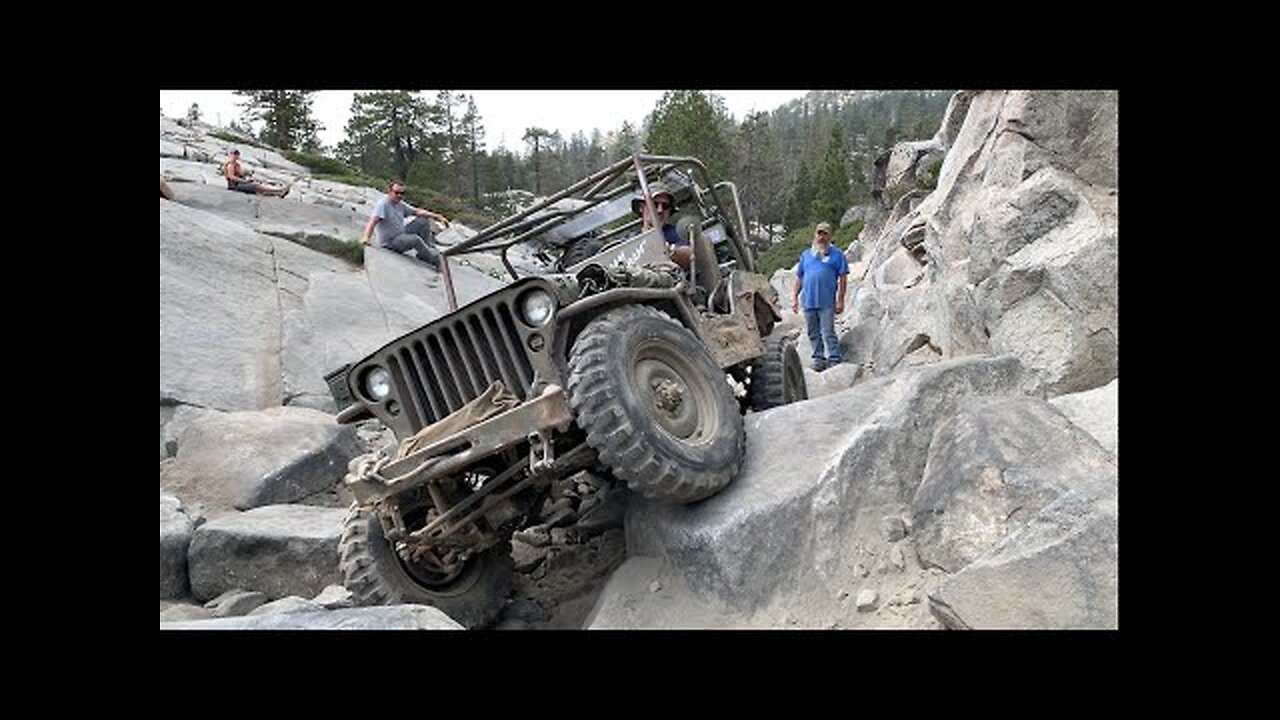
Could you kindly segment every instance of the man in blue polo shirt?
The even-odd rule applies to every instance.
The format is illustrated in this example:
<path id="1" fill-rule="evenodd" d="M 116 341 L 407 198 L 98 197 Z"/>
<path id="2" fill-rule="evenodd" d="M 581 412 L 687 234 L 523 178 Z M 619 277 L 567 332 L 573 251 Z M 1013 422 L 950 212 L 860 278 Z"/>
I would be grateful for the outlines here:
<path id="1" fill-rule="evenodd" d="M 826 222 L 821 222 L 816 227 L 811 247 L 803 251 L 796 266 L 793 287 L 792 311 L 798 313 L 802 303 L 812 350 L 813 370 L 820 372 L 843 361 L 834 326 L 835 316 L 843 312 L 848 272 L 848 266 L 842 252 L 831 244 L 832 226 Z"/>

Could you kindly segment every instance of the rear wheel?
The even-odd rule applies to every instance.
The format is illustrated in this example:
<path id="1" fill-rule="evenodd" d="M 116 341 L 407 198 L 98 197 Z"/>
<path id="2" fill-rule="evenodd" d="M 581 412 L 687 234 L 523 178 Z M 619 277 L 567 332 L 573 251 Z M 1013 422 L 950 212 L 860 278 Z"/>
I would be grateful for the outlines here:
<path id="1" fill-rule="evenodd" d="M 748 395 L 748 403 L 751 409 L 758 411 L 807 399 L 807 387 L 802 364 L 793 344 L 778 333 L 766 338 L 766 353 L 752 363 Z"/>

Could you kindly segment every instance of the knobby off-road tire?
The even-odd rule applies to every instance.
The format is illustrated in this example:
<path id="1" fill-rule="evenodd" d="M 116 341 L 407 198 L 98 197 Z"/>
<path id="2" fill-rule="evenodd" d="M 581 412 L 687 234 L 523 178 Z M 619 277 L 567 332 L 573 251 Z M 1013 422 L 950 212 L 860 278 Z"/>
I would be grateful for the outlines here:
<path id="1" fill-rule="evenodd" d="M 339 545 L 340 570 L 345 587 L 352 592 L 358 605 L 379 605 L 409 603 L 432 605 L 457 622 L 469 628 L 483 627 L 492 622 L 501 610 L 512 585 L 513 564 L 509 542 L 503 542 L 470 559 L 458 576 L 442 583 L 428 583 L 412 574 L 384 537 L 381 524 L 371 508 L 353 504 L 346 517 Z"/>
<path id="2" fill-rule="evenodd" d="M 766 338 L 766 353 L 753 362 L 748 389 L 748 404 L 752 410 L 759 411 L 803 400 L 808 398 L 803 366 L 793 343 L 776 333 Z"/>
<path id="3" fill-rule="evenodd" d="M 575 340 L 569 359 L 568 387 L 570 403 L 590 446 L 596 449 L 600 460 L 630 488 L 648 499 L 687 504 L 708 497 L 725 487 L 738 471 L 745 446 L 745 434 L 738 404 L 723 372 L 692 333 L 664 313 L 648 306 L 627 306 L 610 311 L 590 322 Z"/>

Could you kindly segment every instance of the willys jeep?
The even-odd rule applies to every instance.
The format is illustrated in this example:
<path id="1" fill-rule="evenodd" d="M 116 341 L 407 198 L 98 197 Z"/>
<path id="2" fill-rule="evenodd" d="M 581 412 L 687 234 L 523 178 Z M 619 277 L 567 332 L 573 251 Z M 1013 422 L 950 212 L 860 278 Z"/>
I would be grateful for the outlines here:
<path id="1" fill-rule="evenodd" d="M 355 498 L 340 539 L 340 566 L 345 585 L 361 604 L 416 603 L 434 605 L 468 628 L 491 623 L 504 603 L 512 581 L 511 535 L 536 519 L 556 480 L 590 467 L 605 471 L 640 495 L 659 501 L 687 504 L 714 495 L 739 471 L 745 440 L 742 414 L 807 398 L 803 369 L 793 345 L 772 330 L 779 319 L 776 291 L 755 270 L 735 187 L 731 182 L 712 183 L 702 162 L 694 158 L 635 154 L 442 251 L 441 273 L 451 313 L 396 339 L 365 358 L 326 375 L 342 424 L 375 418 L 393 430 L 400 444 L 353 460 L 344 482 Z M 478 252 L 498 253 L 512 281 L 500 289 L 458 308 L 448 258 Z M 676 201 L 671 223 L 693 249 L 687 271 L 672 263 L 662 228 L 644 229 L 632 203 L 652 205 L 657 184 Z M 511 247 L 538 238 L 563 252 L 543 275 L 521 276 L 507 257 Z"/>

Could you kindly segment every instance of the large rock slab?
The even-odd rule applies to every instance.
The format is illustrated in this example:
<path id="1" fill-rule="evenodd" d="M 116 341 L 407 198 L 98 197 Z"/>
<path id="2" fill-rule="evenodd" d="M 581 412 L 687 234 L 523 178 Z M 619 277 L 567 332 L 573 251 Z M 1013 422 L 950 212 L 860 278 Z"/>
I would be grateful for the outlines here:
<path id="1" fill-rule="evenodd" d="M 206 416 L 193 422 L 183 435 L 175 462 L 162 470 L 161 485 L 190 502 L 200 504 L 205 513 L 212 517 L 232 510 L 247 510 L 261 506 L 298 501 L 330 489 L 340 482 L 350 460 L 362 452 L 353 427 L 338 425 L 330 415 L 311 409 L 296 407 L 277 407 L 261 411 L 246 411 Z"/>
<path id="2" fill-rule="evenodd" d="M 1118 627 L 1118 485 L 1115 477 L 1100 479 L 1062 495 L 992 551 L 947 580 L 929 598 L 931 610 L 948 628 L 1009 629 L 1109 629 Z"/>
<path id="3" fill-rule="evenodd" d="M 242 617 L 180 622 L 159 622 L 160 630 L 415 630 L 461 630 L 465 628 L 431 605 L 400 605 L 254 615 Z"/>
<path id="4" fill-rule="evenodd" d="M 188 594 L 189 586 L 187 567 L 187 555 L 194 528 L 193 520 L 184 512 L 178 499 L 171 495 L 160 492 L 160 598 L 179 598 Z"/>
<path id="5" fill-rule="evenodd" d="M 236 192 L 215 184 L 201 185 L 190 183 L 179 183 L 174 186 L 177 201 L 188 206 L 209 211 L 227 219 L 233 219 L 263 234 L 286 238 L 305 244 L 310 241 L 325 238 L 356 244 L 369 215 L 344 207 L 334 207 L 300 201 L 292 195 L 282 198 Z"/>
<path id="6" fill-rule="evenodd" d="M 890 151 L 886 167 L 885 190 L 894 198 L 900 197 L 905 191 L 916 187 L 916 180 L 920 166 L 943 156 L 946 150 L 940 138 L 936 137 L 926 140 L 900 142 L 894 145 Z"/>
<path id="7" fill-rule="evenodd" d="M 212 612 L 204 607 L 186 602 L 168 602 L 161 599 L 159 618 L 160 622 L 175 621 L 201 620 L 212 618 Z"/>
<path id="8" fill-rule="evenodd" d="M 321 254 L 301 245 L 285 240 L 276 240 L 275 255 L 277 262 L 277 283 L 281 315 L 281 350 L 280 361 L 283 404 L 304 406 L 330 413 L 337 412 L 323 376 L 336 366 L 324 364 L 325 335 L 317 336 L 308 316 L 308 298 L 314 285 L 323 285 L 331 279 L 350 282 L 359 287 L 363 284 L 365 293 L 369 293 L 364 273 L 344 260 Z M 385 325 L 379 314 L 364 316 L 353 314 L 349 308 L 344 319 L 347 328 L 371 326 L 380 330 Z"/>
<path id="9" fill-rule="evenodd" d="M 367 220 L 372 213 L 373 207 L 379 199 L 386 195 L 386 191 L 363 186 L 354 186 L 336 182 L 307 177 L 301 177 L 294 182 L 288 199 L 296 199 L 300 202 L 353 212 Z"/>
<path id="10" fill-rule="evenodd" d="M 392 326 L 413 329 L 446 313 L 448 308 L 444 284 L 439 274 L 423 263 L 408 255 L 370 246 L 365 249 L 365 266 L 370 278 L 370 282 Z M 458 305 L 462 306 L 504 287 L 509 281 L 495 278 L 486 273 L 450 260 L 450 272 Z"/>
<path id="11" fill-rule="evenodd" d="M 972 354 L 1014 355 L 1037 374 L 1039 387 L 1050 396 L 1104 385 L 1118 374 L 1118 284 L 1117 93 L 1106 91 L 989 91 L 968 95 L 964 120 L 943 162 L 936 189 L 912 207 L 898 208 L 872 239 L 867 286 L 860 293 L 854 328 L 842 343 L 856 362 L 873 362 L 878 374 L 892 373 L 912 351 L 907 348 L 923 341 L 935 349 L 935 361 Z"/>
<path id="12" fill-rule="evenodd" d="M 1047 402 L 1033 398 L 971 398 L 960 402 L 956 414 L 939 424 L 930 445 L 924 475 L 911 503 L 916 553 L 923 564 L 955 573 L 995 547 L 1006 537 L 1026 524 L 1031 517 L 1066 493 L 1100 478 L 1115 476 L 1118 470 L 1114 456 Z"/>
<path id="13" fill-rule="evenodd" d="M 220 410 L 253 409 L 281 404 L 279 356 L 280 341 L 279 316 L 273 241 L 239 224 L 210 213 L 163 200 L 160 206 L 160 399 Z"/>
<path id="14" fill-rule="evenodd" d="M 804 355 L 801 359 L 805 366 L 804 372 L 808 397 L 816 398 L 837 393 L 854 386 L 863 376 L 864 370 L 861 366 L 850 363 L 843 363 L 828 367 L 820 373 L 811 369 L 809 355 Z"/>
<path id="15" fill-rule="evenodd" d="M 233 148 L 241 151 L 240 161 L 243 168 L 253 172 L 255 176 L 271 179 L 304 177 L 310 175 L 310 169 L 286 159 L 276 151 L 243 142 L 229 141 L 209 134 L 216 130 L 227 133 L 225 128 L 215 128 L 204 123 L 198 123 L 181 125 L 171 119 L 161 117 L 160 123 L 161 155 L 176 155 L 190 159 L 219 163 L 225 161 Z M 183 147 L 182 154 L 177 154 L 171 150 L 176 146 Z"/>
<path id="16" fill-rule="evenodd" d="M 967 358 L 903 372 L 873 380 L 835 394 L 746 416 L 747 450 L 742 472 L 722 493 L 688 507 L 635 502 L 626 522 L 628 553 L 664 558 L 682 573 L 693 591 L 735 608 L 748 609 L 796 586 L 802 577 L 830 578 L 843 569 L 844 540 L 868 525 L 877 533 L 886 508 L 905 509 L 920 482 L 934 428 L 954 411 L 960 399 L 969 395 L 1013 395 L 1022 391 L 1024 368 L 1013 358 Z"/>
<path id="17" fill-rule="evenodd" d="M 253 232 L 250 224 L 271 232 L 272 212 L 287 213 L 303 243 L 315 232 L 331 232 L 343 221 L 338 210 L 273 198 L 261 199 L 215 187 L 187 186 L 181 192 L 188 201 L 198 197 L 208 210 L 167 203 L 161 209 L 161 405 L 224 410 L 250 410 L 285 404 L 335 411 L 323 375 L 345 363 L 355 361 L 388 342 L 443 315 L 448 307 L 438 273 L 404 255 L 370 248 L 364 271 L 294 242 Z M 452 272 L 459 302 L 465 304 L 506 284 L 474 268 L 459 266 Z M 177 413 L 162 408 L 162 448 L 171 447 L 179 428 L 163 431 Z M 363 219 L 342 231 L 357 235 Z M 345 216 L 354 221 L 358 217 L 348 209 Z"/>
<path id="18" fill-rule="evenodd" d="M 421 326 L 445 314 L 448 307 L 444 284 L 440 274 L 424 263 L 411 256 L 381 248 L 366 246 L 364 253 L 365 269 L 375 298 L 385 317 L 388 330 L 399 335 Z M 459 277 L 453 277 L 459 305 L 465 304 L 462 295 Z"/>
<path id="19" fill-rule="evenodd" d="M 219 166 L 211 162 L 201 162 L 193 160 L 161 156 L 159 163 L 160 176 L 170 183 L 171 188 L 192 184 L 221 189 L 227 193 L 225 179 Z"/>
<path id="20" fill-rule="evenodd" d="M 293 404 L 300 398 L 322 409 L 333 409 L 323 375 L 347 363 L 355 362 L 393 340 L 445 315 L 449 311 L 441 275 L 414 258 L 379 248 L 365 248 L 365 273 L 311 273 L 298 305 L 287 307 L 284 312 L 282 361 L 287 394 Z M 452 277 L 460 306 L 498 289 L 507 284 L 468 267 L 453 266 Z"/>
<path id="21" fill-rule="evenodd" d="M 337 546 L 345 510 L 295 505 L 276 505 L 228 515 L 209 521 L 195 531 L 188 553 L 188 568 L 193 597 L 207 601 L 233 589 L 257 590 L 274 599 L 292 595 L 312 598 L 330 584 L 340 583 Z"/>
<path id="22" fill-rule="evenodd" d="M 968 277 L 994 352 L 1011 352 L 1044 375 L 1044 386 L 1051 395 L 1093 388 L 1118 376 L 1118 244 L 1115 199 L 1049 165 L 1015 188 L 1000 194 L 1002 212 L 990 211 L 974 222 L 974 233 L 984 240 L 975 246 L 991 250 L 992 262 L 984 271 L 981 253 L 973 252 Z"/>
<path id="23" fill-rule="evenodd" d="M 219 414 L 219 411 L 186 405 L 160 405 L 160 458 L 162 459 L 176 455 L 182 433 L 196 420 L 204 416 Z"/>
<path id="24" fill-rule="evenodd" d="M 1089 433 L 1105 448 L 1118 456 L 1118 378 L 1104 386 L 1083 392 L 1054 397 L 1049 401 L 1074 423 Z"/>
<path id="25" fill-rule="evenodd" d="M 181 158 L 185 159 L 186 155 L 185 148 L 183 145 L 161 138 L 160 141 L 160 158 Z"/>
<path id="26" fill-rule="evenodd" d="M 287 377 L 292 378 L 295 392 L 329 393 L 323 381 L 324 374 L 350 362 L 355 362 L 406 331 L 398 325 L 393 329 L 388 326 L 387 318 L 366 273 L 350 274 L 332 273 L 312 276 L 301 298 L 301 307 L 285 311 L 282 328 L 282 365 L 290 370 Z"/>

